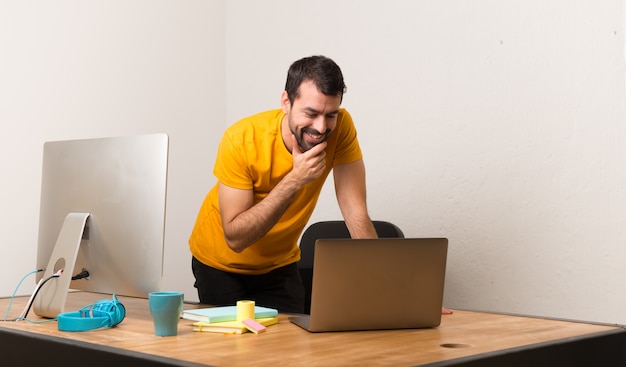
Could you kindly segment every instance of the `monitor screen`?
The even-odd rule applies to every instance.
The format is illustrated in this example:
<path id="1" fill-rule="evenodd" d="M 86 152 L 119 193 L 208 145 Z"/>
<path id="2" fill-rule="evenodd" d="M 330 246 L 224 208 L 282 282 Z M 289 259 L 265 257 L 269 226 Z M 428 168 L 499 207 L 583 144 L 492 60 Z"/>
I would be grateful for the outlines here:
<path id="1" fill-rule="evenodd" d="M 44 143 L 37 263 L 37 269 L 46 269 L 44 274 L 38 272 L 38 281 L 60 271 L 61 275 L 43 284 L 34 302 L 35 311 L 39 316 L 54 317 L 63 311 L 67 288 L 110 294 L 144 297 L 150 292 L 160 290 L 163 268 L 164 236 L 169 139 L 166 134 L 147 135 L 48 142 Z M 90 274 L 87 278 L 71 280 L 72 276 L 79 274 L 84 269 Z"/>

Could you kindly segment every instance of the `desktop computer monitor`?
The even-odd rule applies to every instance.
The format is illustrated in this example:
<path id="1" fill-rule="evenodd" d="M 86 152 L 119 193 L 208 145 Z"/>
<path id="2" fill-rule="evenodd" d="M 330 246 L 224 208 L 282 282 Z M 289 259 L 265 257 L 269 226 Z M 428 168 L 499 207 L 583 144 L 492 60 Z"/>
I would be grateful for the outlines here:
<path id="1" fill-rule="evenodd" d="M 35 314 L 53 318 L 63 311 L 68 290 L 73 289 L 110 294 L 144 297 L 150 292 L 160 290 L 163 270 L 164 236 L 169 139 L 166 134 L 145 135 L 47 142 L 44 144 L 37 260 L 37 268 L 46 270 L 37 274 L 39 288 L 33 302 Z M 71 280 L 84 269 L 89 273 L 87 278 Z"/>

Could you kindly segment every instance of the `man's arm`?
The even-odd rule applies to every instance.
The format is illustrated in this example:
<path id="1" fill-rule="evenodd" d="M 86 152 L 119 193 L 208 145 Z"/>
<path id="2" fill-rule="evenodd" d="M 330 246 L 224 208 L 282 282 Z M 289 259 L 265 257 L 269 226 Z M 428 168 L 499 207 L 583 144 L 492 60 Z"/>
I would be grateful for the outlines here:
<path id="1" fill-rule="evenodd" d="M 359 160 L 351 163 L 339 165 L 333 168 L 334 174 L 335 189 L 338 202 L 341 211 L 352 238 L 376 238 L 377 236 L 375 229 L 368 214 L 366 202 L 366 192 L 365 169 L 363 160 Z"/>
<path id="2" fill-rule="evenodd" d="M 271 191 L 265 199 L 253 206 L 253 190 L 243 190 L 229 187 L 221 183 L 219 185 L 219 199 L 225 238 L 228 245 L 234 252 L 240 252 L 258 240 L 272 228 L 288 207 L 297 191 L 295 182 L 284 179 Z"/>
<path id="3" fill-rule="evenodd" d="M 234 252 L 240 252 L 264 236 L 278 221 L 293 200 L 297 192 L 306 184 L 316 179 L 325 171 L 325 154 L 326 142 L 320 144 L 305 152 L 301 152 L 294 137 L 292 137 L 294 146 L 293 151 L 293 168 L 268 194 L 263 200 L 254 205 L 253 198 L 253 191 L 233 188 L 220 183 L 218 193 L 220 210 L 226 243 Z"/>

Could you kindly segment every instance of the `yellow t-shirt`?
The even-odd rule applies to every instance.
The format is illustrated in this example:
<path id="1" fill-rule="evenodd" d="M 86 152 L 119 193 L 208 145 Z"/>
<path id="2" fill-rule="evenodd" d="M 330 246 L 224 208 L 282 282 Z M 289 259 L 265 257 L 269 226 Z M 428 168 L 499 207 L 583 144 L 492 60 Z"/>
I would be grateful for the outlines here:
<path id="1" fill-rule="evenodd" d="M 200 209 L 196 222 L 189 240 L 190 250 L 193 256 L 204 264 L 225 271 L 247 274 L 262 274 L 300 260 L 300 252 L 297 242 L 314 209 L 325 180 L 334 165 L 344 164 L 356 161 L 362 158 L 353 121 L 348 112 L 342 108 L 339 112 L 336 126 L 327 139 L 326 158 L 326 170 L 323 175 L 300 190 L 285 212 L 273 228 L 263 237 L 240 253 L 232 251 L 225 242 L 219 206 L 217 183 L 208 193 Z M 240 120 L 225 131 L 219 146 L 214 171 L 218 181 L 230 187 L 253 191 L 255 203 L 260 202 L 292 168 L 292 156 L 285 146 L 281 134 L 281 124 L 284 114 L 281 108 L 260 113 Z"/>

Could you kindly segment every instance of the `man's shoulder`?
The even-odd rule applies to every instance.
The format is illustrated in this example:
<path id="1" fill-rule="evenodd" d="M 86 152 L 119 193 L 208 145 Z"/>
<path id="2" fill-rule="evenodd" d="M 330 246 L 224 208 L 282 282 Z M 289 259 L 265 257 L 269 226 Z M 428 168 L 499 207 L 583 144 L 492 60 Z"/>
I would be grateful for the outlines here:
<path id="1" fill-rule="evenodd" d="M 339 110 L 339 114 L 337 119 L 337 123 L 338 123 L 336 128 L 340 131 L 350 131 L 355 129 L 354 122 L 352 117 L 350 113 L 344 108 L 340 108 Z"/>
<path id="2" fill-rule="evenodd" d="M 281 109 L 274 109 L 257 113 L 243 118 L 239 120 L 230 126 L 228 130 L 241 130 L 263 128 L 261 129 L 273 128 L 275 124 L 271 122 L 278 122 L 282 117 L 283 113 Z"/>
<path id="3" fill-rule="evenodd" d="M 223 137 L 229 141 L 231 145 L 235 145 L 248 146 L 249 143 L 255 144 L 259 141 L 269 141 L 274 137 L 280 135 L 280 124 L 283 114 L 282 110 L 277 109 L 262 112 L 243 118 L 230 126 L 226 130 Z"/>

